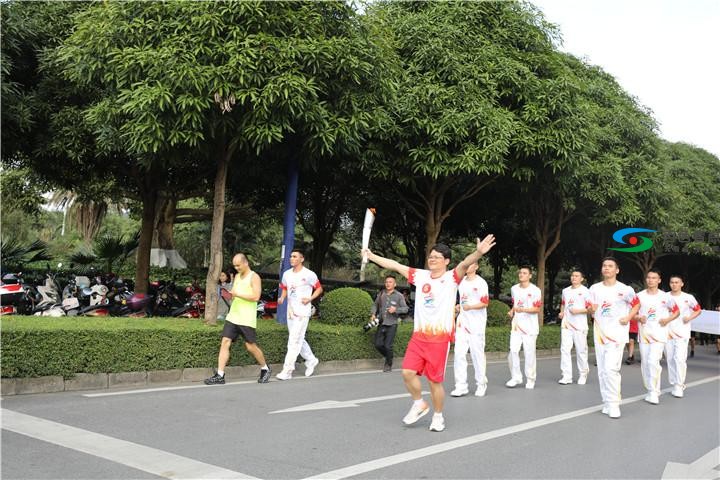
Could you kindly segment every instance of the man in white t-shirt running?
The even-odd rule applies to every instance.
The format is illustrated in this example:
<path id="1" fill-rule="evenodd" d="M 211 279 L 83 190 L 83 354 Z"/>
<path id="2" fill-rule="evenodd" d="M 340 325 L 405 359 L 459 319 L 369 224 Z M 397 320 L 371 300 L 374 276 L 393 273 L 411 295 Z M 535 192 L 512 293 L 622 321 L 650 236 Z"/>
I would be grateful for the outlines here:
<path id="1" fill-rule="evenodd" d="M 629 322 L 636 314 L 639 308 L 639 302 L 633 289 L 617 280 L 617 276 L 620 271 L 617 260 L 612 257 L 606 257 L 602 262 L 601 272 L 603 280 L 591 286 L 590 291 L 592 303 L 587 310 L 594 315 L 594 342 L 597 364 L 599 385 L 603 402 L 602 413 L 607 415 L 611 418 L 620 418 L 621 414 L 619 406 L 621 401 L 621 377 L 620 373 L 624 348 L 629 338 Z"/>
<path id="2" fill-rule="evenodd" d="M 455 388 L 450 395 L 454 397 L 459 397 L 469 393 L 467 378 L 467 353 L 470 352 L 475 373 L 476 387 L 475 396 L 483 397 L 486 393 L 487 387 L 485 345 L 485 334 L 487 319 L 487 308 L 489 304 L 489 295 L 487 282 L 476 273 L 478 268 L 478 264 L 471 264 L 468 268 L 465 277 L 458 286 L 460 302 L 456 307 L 458 314 L 456 326 L 454 354 L 454 366 Z"/>
<path id="3" fill-rule="evenodd" d="M 572 384 L 573 380 L 571 351 L 574 344 L 576 352 L 576 360 L 579 376 L 577 383 L 583 386 L 586 382 L 589 371 L 587 333 L 588 335 L 587 309 L 590 304 L 590 293 L 588 288 L 583 285 L 584 275 L 578 270 L 573 270 L 570 277 L 571 285 L 562 290 L 561 308 L 559 315 L 561 322 L 561 359 L 560 363 L 562 376 L 558 383 L 564 385 Z"/>
<path id="4" fill-rule="evenodd" d="M 660 363 L 668 336 L 668 324 L 678 317 L 679 310 L 671 295 L 659 289 L 661 278 L 659 270 L 652 269 L 647 272 L 645 281 L 646 289 L 638 293 L 640 307 L 637 317 L 639 324 L 638 338 L 641 357 L 641 371 L 644 385 L 648 393 L 644 399 L 647 403 L 658 405 L 661 391 L 661 379 L 662 367 Z"/>
<path id="5" fill-rule="evenodd" d="M 360 253 L 381 267 L 397 272 L 407 278 L 409 283 L 416 285 L 416 292 L 414 316 L 414 330 L 403 359 L 402 370 L 405 385 L 413 400 L 413 404 L 403 421 L 406 425 L 413 424 L 429 412 L 430 407 L 422 398 L 420 375 L 426 376 L 430 385 L 431 399 L 435 411 L 429 430 L 439 432 L 445 429 L 443 410 L 445 394 L 443 384 L 448 354 L 454 331 L 454 315 L 457 287 L 470 265 L 476 262 L 495 245 L 494 235 L 488 235 L 481 241 L 477 238 L 476 249 L 452 270 L 447 270 L 451 257 L 450 247 L 443 244 L 436 244 L 430 251 L 427 261 L 428 270 L 411 268 L 400 263 L 374 254 L 367 248 Z"/>
<path id="6" fill-rule="evenodd" d="M 519 283 L 511 288 L 513 306 L 507 314 L 512 318 L 508 361 L 511 374 L 511 378 L 505 384 L 508 388 L 513 388 L 523 383 L 523 379 L 520 367 L 519 351 L 522 347 L 524 353 L 526 382 L 525 389 L 534 389 L 536 378 L 536 342 L 539 331 L 539 313 L 542 306 L 542 294 L 539 288 L 530 282 L 533 273 L 530 266 L 521 266 L 518 271 Z"/>
<path id="7" fill-rule="evenodd" d="M 684 283 L 681 275 L 671 275 L 670 280 L 670 295 L 679 309 L 679 316 L 668 325 L 668 339 L 665 345 L 665 353 L 667 361 L 669 382 L 672 386 L 672 395 L 677 398 L 682 398 L 684 394 L 687 365 L 688 347 L 691 328 L 690 322 L 702 313 L 701 307 L 693 295 L 683 292 Z"/>
<path id="8" fill-rule="evenodd" d="M 283 274 L 280 286 L 282 293 L 277 302 L 281 304 L 287 300 L 288 304 L 287 313 L 288 338 L 287 349 L 283 369 L 276 377 L 280 380 L 291 380 L 298 354 L 305 358 L 305 376 L 311 376 L 319 362 L 305 339 L 305 335 L 312 312 L 312 302 L 323 293 L 323 289 L 317 276 L 314 272 L 304 267 L 304 253 L 299 249 L 293 249 L 290 256 L 291 269 L 286 270 Z"/>

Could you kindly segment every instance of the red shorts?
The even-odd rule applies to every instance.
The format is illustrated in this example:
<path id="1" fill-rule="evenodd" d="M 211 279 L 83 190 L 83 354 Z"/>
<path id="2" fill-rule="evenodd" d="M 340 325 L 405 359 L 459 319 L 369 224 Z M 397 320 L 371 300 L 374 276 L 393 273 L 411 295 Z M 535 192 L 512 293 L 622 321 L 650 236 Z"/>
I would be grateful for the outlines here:
<path id="1" fill-rule="evenodd" d="M 444 380 L 445 372 L 450 346 L 450 342 L 427 342 L 417 339 L 414 335 L 410 340 L 408 344 L 402 364 L 402 369 L 413 370 L 419 375 L 425 375 L 430 381 L 441 384 Z"/>

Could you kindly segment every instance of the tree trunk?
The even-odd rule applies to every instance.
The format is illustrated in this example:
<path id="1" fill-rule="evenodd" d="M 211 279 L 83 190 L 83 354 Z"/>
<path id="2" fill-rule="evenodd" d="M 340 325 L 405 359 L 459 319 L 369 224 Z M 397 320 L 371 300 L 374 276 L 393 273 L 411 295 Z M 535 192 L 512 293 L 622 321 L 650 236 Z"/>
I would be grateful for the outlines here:
<path id="1" fill-rule="evenodd" d="M 493 270 L 493 299 L 499 300 L 501 293 L 502 276 L 504 269 L 504 263 L 500 254 L 496 250 L 490 257 Z"/>
<path id="2" fill-rule="evenodd" d="M 216 175 L 214 185 L 214 193 L 213 216 L 210 244 L 210 259 L 206 282 L 205 322 L 212 325 L 217 324 L 217 311 L 218 295 L 217 284 L 223 263 L 223 239 L 226 183 L 229 160 L 232 154 L 232 149 L 228 146 L 223 144 L 222 150 L 218 156 Z"/>
<path id="3" fill-rule="evenodd" d="M 142 212 L 141 231 L 138 244 L 136 258 L 135 292 L 146 294 L 148 289 L 150 258 L 155 221 L 155 212 L 157 197 L 157 190 L 154 186 L 153 178 L 149 178 L 152 174 L 151 170 L 142 181 L 141 190 L 141 196 L 143 208 Z"/>
<path id="4" fill-rule="evenodd" d="M 541 298 L 544 299 L 545 289 L 546 263 L 547 259 L 560 243 L 562 226 L 567 221 L 569 217 L 566 218 L 564 209 L 560 203 L 559 199 L 546 198 L 548 199 L 538 198 L 536 205 L 539 207 L 535 209 L 535 232 L 534 236 L 537 243 L 537 273 L 536 284 L 541 291 Z M 539 323 L 542 328 L 544 321 L 544 310 L 542 307 L 539 313 Z M 543 204 L 543 200 L 550 203 Z"/>

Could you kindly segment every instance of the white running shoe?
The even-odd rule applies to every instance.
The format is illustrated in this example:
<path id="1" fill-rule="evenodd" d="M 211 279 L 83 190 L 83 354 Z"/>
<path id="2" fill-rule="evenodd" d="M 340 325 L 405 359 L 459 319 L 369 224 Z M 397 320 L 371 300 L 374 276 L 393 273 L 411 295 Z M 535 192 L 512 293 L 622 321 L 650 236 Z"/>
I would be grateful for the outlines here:
<path id="1" fill-rule="evenodd" d="M 316 367 L 319 363 L 319 358 L 318 360 L 317 357 L 313 360 L 315 361 L 310 360 L 306 362 L 306 365 L 305 376 L 308 377 L 312 376 Z"/>
<path id="2" fill-rule="evenodd" d="M 526 383 L 525 388 L 530 390 L 534 389 L 535 383 L 536 382 L 528 380 Z"/>
<path id="3" fill-rule="evenodd" d="M 462 389 L 458 388 L 456 388 L 452 391 L 451 391 L 450 395 L 454 397 L 460 397 L 468 394 L 469 390 L 466 388 Z"/>
<path id="4" fill-rule="evenodd" d="M 572 378 L 569 379 L 564 377 L 559 380 L 558 381 L 559 384 L 564 385 L 568 385 L 573 383 L 573 382 Z"/>
<path id="5" fill-rule="evenodd" d="M 671 393 L 674 397 L 678 398 L 682 398 L 684 395 L 684 391 L 682 387 L 678 385 L 674 386 Z"/>
<path id="6" fill-rule="evenodd" d="M 444 418 L 442 414 L 434 414 L 429 428 L 430 431 L 441 432 L 445 429 L 445 425 Z"/>
<path id="7" fill-rule="evenodd" d="M 649 393 L 649 394 L 645 396 L 644 400 L 649 403 L 654 405 L 658 405 L 659 403 L 659 399 L 657 395 L 653 393 Z"/>
<path id="8" fill-rule="evenodd" d="M 403 419 L 403 423 L 407 425 L 413 424 L 428 413 L 429 413 L 430 408 L 428 404 L 424 402 L 424 407 L 419 407 L 413 404 L 409 411 Z"/>
<path id="9" fill-rule="evenodd" d="M 282 371 L 275 376 L 279 380 L 288 380 L 292 379 L 292 373 L 293 372 L 284 370 Z"/>
<path id="10" fill-rule="evenodd" d="M 511 378 L 510 380 L 506 382 L 505 386 L 509 388 L 514 388 L 519 385 L 522 384 L 522 380 L 518 380 L 514 379 Z"/>
<path id="11" fill-rule="evenodd" d="M 607 415 L 609 414 L 610 408 L 607 404 L 603 404 L 602 413 L 602 414 Z"/>
<path id="12" fill-rule="evenodd" d="M 608 415 L 609 417 L 614 419 L 622 417 L 621 416 L 621 412 L 619 406 L 610 406 L 609 408 Z"/>
<path id="13" fill-rule="evenodd" d="M 484 385 L 478 385 L 474 395 L 478 397 L 482 397 L 486 395 L 487 388 L 487 384 L 482 384 Z"/>
<path id="14" fill-rule="evenodd" d="M 580 375 L 577 382 L 578 385 L 585 385 L 587 381 L 587 375 Z"/>

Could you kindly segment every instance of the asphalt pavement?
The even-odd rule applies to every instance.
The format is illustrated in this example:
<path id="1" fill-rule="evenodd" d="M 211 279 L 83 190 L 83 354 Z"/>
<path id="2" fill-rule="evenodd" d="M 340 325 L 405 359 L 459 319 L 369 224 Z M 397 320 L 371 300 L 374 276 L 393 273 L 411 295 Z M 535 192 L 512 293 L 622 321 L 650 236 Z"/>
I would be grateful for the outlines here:
<path id="1" fill-rule="evenodd" d="M 659 406 L 645 403 L 639 364 L 622 367 L 622 418 L 614 420 L 600 413 L 601 403 L 595 366 L 586 385 L 558 385 L 559 358 L 538 358 L 538 379 L 534 390 L 504 387 L 509 375 L 506 361 L 488 362 L 489 387 L 485 397 L 450 398 L 454 372 L 449 364 L 446 379 L 445 432 L 429 432 L 430 414 L 408 428 L 400 422 L 410 405 L 399 370 L 343 373 L 302 377 L 302 367 L 294 379 L 283 382 L 273 379 L 268 385 L 246 380 L 215 387 L 194 384 L 133 390 L 111 390 L 11 396 L 2 399 L 2 479 L 254 478 L 290 479 L 322 478 L 720 478 L 720 357 L 711 348 L 698 347 L 694 358 L 689 359 L 686 395 L 681 400 L 668 395 L 667 370 L 663 369 L 663 393 Z"/>

